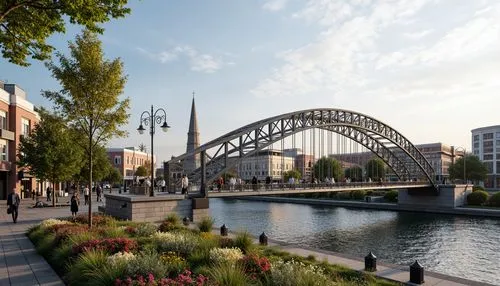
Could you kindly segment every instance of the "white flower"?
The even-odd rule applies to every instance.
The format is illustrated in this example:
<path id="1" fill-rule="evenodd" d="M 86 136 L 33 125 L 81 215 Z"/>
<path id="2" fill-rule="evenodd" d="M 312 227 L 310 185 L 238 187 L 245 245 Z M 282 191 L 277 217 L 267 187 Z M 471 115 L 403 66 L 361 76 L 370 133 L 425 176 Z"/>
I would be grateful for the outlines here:
<path id="1" fill-rule="evenodd" d="M 238 260 L 243 258 L 243 254 L 241 250 L 238 248 L 215 248 L 211 249 L 209 254 L 210 260 L 214 262 L 215 263 L 236 262 Z"/>
<path id="2" fill-rule="evenodd" d="M 71 222 L 64 220 L 54 219 L 50 218 L 52 219 L 48 219 L 41 222 L 40 226 L 43 228 L 47 228 L 54 225 L 63 224 L 70 224 Z"/>
<path id="3" fill-rule="evenodd" d="M 136 256 L 132 253 L 126 252 L 119 252 L 115 254 L 108 257 L 107 260 L 108 263 L 114 265 L 124 262 L 128 262 L 134 259 L 135 257 Z"/>

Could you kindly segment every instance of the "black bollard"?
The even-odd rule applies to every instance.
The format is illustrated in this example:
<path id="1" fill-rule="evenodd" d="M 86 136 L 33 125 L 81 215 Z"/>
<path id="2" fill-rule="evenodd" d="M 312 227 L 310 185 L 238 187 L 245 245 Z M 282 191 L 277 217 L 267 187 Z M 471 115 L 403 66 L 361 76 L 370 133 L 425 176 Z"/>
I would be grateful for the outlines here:
<path id="1" fill-rule="evenodd" d="M 268 243 L 268 238 L 265 234 L 264 231 L 259 237 L 259 241 L 260 245 L 267 245 Z"/>
<path id="2" fill-rule="evenodd" d="M 228 234 L 228 228 L 224 225 L 226 224 L 223 224 L 220 229 L 220 235 L 223 236 L 227 236 Z"/>
<path id="3" fill-rule="evenodd" d="M 190 220 L 187 216 L 183 218 L 183 224 L 186 226 L 188 226 L 190 222 Z"/>
<path id="4" fill-rule="evenodd" d="M 411 265 L 410 266 L 410 282 L 412 283 L 419 284 L 423 284 L 424 282 L 424 268 L 417 260 Z"/>
<path id="5" fill-rule="evenodd" d="M 370 251 L 370 252 L 365 258 L 365 271 L 369 271 L 372 272 L 377 271 L 377 268 L 376 263 L 377 259 L 375 255 Z"/>

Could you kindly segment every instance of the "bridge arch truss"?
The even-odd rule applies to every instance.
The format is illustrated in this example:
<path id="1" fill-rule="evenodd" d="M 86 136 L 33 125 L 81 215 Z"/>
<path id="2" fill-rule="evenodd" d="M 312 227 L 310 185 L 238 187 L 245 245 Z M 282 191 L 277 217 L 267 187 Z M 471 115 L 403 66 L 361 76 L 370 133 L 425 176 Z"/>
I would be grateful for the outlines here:
<path id="1" fill-rule="evenodd" d="M 267 118 L 242 127 L 217 138 L 201 146 L 192 152 L 176 157 L 165 163 L 165 170 L 171 164 L 199 154 L 201 162 L 201 166 L 189 175 L 191 181 L 197 181 L 201 183 L 203 189 L 205 184 L 212 181 L 233 166 L 239 163 L 243 158 L 251 156 L 274 143 L 300 132 L 316 128 L 333 132 L 346 137 L 363 146 L 380 158 L 391 168 L 397 177 L 403 180 L 410 179 L 415 177 L 426 178 L 432 185 L 436 186 L 434 169 L 422 154 L 407 138 L 390 126 L 372 117 L 356 112 L 347 110 L 322 108 L 298 111 Z M 212 154 L 207 154 L 208 149 Z"/>

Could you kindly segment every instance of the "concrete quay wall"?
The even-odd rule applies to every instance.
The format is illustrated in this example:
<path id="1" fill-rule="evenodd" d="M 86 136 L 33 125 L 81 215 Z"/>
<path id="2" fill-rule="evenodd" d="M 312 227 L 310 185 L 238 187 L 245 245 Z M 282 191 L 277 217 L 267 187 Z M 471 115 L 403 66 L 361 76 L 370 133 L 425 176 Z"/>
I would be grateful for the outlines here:
<path id="1" fill-rule="evenodd" d="M 470 208 L 466 206 L 453 208 L 438 208 L 422 206 L 399 205 L 394 203 L 379 203 L 355 201 L 342 201 L 332 200 L 310 199 L 295 198 L 275 197 L 242 197 L 236 198 L 241 200 L 262 201 L 270 202 L 291 203 L 301 204 L 322 205 L 343 207 L 350 208 L 376 209 L 379 210 L 406 211 L 447 214 L 477 216 L 492 217 L 500 218 L 500 209 Z"/>

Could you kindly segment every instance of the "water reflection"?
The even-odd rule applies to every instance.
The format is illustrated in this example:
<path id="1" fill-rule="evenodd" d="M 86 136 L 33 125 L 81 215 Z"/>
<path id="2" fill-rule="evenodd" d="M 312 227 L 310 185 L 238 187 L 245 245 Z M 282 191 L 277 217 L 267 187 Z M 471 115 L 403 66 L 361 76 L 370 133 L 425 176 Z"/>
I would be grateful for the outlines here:
<path id="1" fill-rule="evenodd" d="M 210 199 L 210 211 L 218 226 L 225 224 L 232 230 L 245 229 L 256 236 L 263 231 L 271 238 L 283 241 L 362 257 L 370 251 L 374 252 L 380 260 L 401 265 L 409 265 L 417 258 L 427 269 L 442 273 L 495 284 L 500 283 L 498 262 L 500 257 L 497 250 L 500 243 L 500 220 L 480 218 L 418 213 L 352 209 L 336 207 L 260 202 L 225 199 Z"/>

